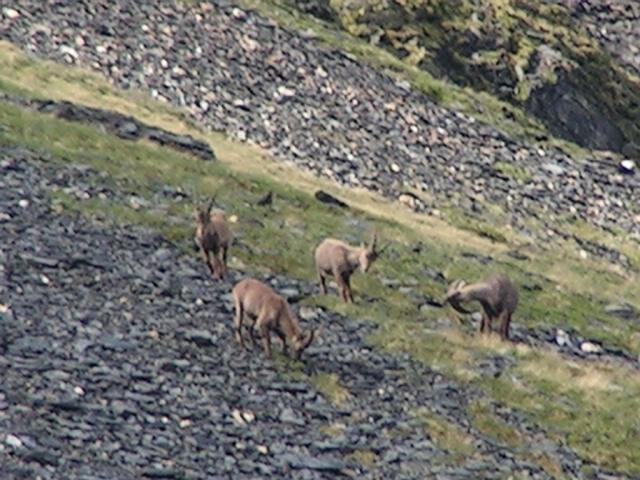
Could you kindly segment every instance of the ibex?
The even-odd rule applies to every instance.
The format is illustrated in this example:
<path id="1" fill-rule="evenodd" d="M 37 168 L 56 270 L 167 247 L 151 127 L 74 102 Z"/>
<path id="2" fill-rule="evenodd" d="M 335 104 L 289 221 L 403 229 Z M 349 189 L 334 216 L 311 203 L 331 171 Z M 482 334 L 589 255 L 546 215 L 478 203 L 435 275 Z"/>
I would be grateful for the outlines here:
<path id="1" fill-rule="evenodd" d="M 499 332 L 502 339 L 507 341 L 509 334 L 509 328 L 512 315 L 517 308 L 519 297 L 517 289 L 511 280 L 505 274 L 495 274 L 480 282 L 467 285 L 463 280 L 454 281 L 449 288 L 445 300 L 451 304 L 454 309 L 461 313 L 467 314 L 472 313 L 461 306 L 461 302 L 477 301 L 481 304 L 483 311 L 480 327 L 480 332 L 491 331 L 492 324 L 495 319 L 499 319 L 501 323 Z"/>
<path id="2" fill-rule="evenodd" d="M 206 207 L 199 207 L 195 209 L 196 229 L 195 240 L 211 273 L 214 278 L 222 278 L 224 269 L 219 258 L 219 254 L 221 247 L 220 237 L 211 219 L 211 210 L 213 203 L 213 198 Z"/>
<path id="3" fill-rule="evenodd" d="M 359 247 L 354 247 L 342 241 L 331 238 L 326 239 L 319 244 L 315 251 L 315 264 L 322 294 L 327 294 L 325 277 L 332 274 L 339 288 L 342 299 L 348 303 L 353 303 L 353 297 L 350 282 L 350 277 L 358 267 L 366 273 L 372 264 L 386 248 L 386 246 L 376 251 L 377 235 L 374 233 L 371 243 L 368 247 L 363 244 Z"/>
<path id="4" fill-rule="evenodd" d="M 244 349 L 245 347 L 242 330 L 244 315 L 247 314 L 253 321 L 249 327 L 251 343 L 255 346 L 254 328 L 256 324 L 261 333 L 263 345 L 267 358 L 271 358 L 271 333 L 275 333 L 282 341 L 283 353 L 287 354 L 287 340 L 291 343 L 295 359 L 299 359 L 301 354 L 313 341 L 316 331 L 312 330 L 305 334 L 301 329 L 297 318 L 284 298 L 278 294 L 269 286 L 253 278 L 247 278 L 236 284 L 232 291 L 235 307 L 235 323 L 236 339 Z"/>
<path id="5" fill-rule="evenodd" d="M 221 254 L 221 261 L 223 270 L 222 272 L 222 276 L 226 275 L 227 271 L 227 261 L 228 251 L 233 240 L 233 236 L 226 219 L 225 213 L 221 211 L 215 211 L 210 214 L 210 218 L 219 239 L 219 243 Z"/>

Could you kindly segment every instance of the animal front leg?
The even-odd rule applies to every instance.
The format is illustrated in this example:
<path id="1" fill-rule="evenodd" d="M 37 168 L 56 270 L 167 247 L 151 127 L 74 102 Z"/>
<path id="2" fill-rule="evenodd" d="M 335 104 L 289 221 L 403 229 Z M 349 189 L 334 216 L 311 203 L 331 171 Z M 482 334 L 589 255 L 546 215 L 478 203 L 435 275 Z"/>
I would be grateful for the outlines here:
<path id="1" fill-rule="evenodd" d="M 491 330 L 491 324 L 489 316 L 486 311 L 483 310 L 479 329 L 480 333 L 484 333 L 486 330 L 489 334 Z"/>
<path id="2" fill-rule="evenodd" d="M 353 296 L 351 287 L 350 282 L 350 278 L 348 275 L 344 275 L 344 280 L 346 296 L 348 303 L 353 303 Z"/>
<path id="3" fill-rule="evenodd" d="M 282 351 L 284 355 L 288 355 L 288 348 L 286 340 L 286 336 L 283 333 L 279 332 L 278 331 L 278 336 L 282 342 Z"/>
<path id="4" fill-rule="evenodd" d="M 263 343 L 263 347 L 267 358 L 270 359 L 272 358 L 271 345 L 270 331 L 268 327 L 264 326 L 261 329 L 262 339 Z"/>
<path id="5" fill-rule="evenodd" d="M 214 254 L 213 256 L 214 266 L 214 277 L 218 279 L 223 279 L 224 277 L 224 268 L 218 254 Z"/>
<path id="6" fill-rule="evenodd" d="M 320 269 L 317 270 L 317 271 L 319 283 L 322 295 L 326 295 L 327 294 L 326 281 L 325 277 Z"/>
<path id="7" fill-rule="evenodd" d="M 228 272 L 227 261 L 228 250 L 228 247 L 223 247 L 222 250 L 222 257 L 224 272 L 225 276 Z"/>
<path id="8" fill-rule="evenodd" d="M 252 346 L 253 348 L 256 344 L 255 335 L 255 328 L 257 317 L 253 319 L 253 320 L 249 326 L 249 333 Z"/>
<path id="9" fill-rule="evenodd" d="M 212 275 L 215 276 L 215 271 L 211 262 L 210 256 L 210 252 L 202 248 L 201 252 L 205 262 L 207 265 Z"/>
<path id="10" fill-rule="evenodd" d="M 335 272 L 334 274 L 336 283 L 337 283 L 340 293 L 341 297 L 343 301 L 348 302 L 346 291 L 346 285 L 344 281 L 343 275 L 341 273 Z"/>
<path id="11" fill-rule="evenodd" d="M 244 340 L 242 335 L 242 331 L 243 317 L 244 313 L 242 304 L 240 301 L 236 301 L 235 307 L 236 313 L 235 321 L 236 333 L 236 339 L 240 344 L 243 349 L 245 348 Z"/>

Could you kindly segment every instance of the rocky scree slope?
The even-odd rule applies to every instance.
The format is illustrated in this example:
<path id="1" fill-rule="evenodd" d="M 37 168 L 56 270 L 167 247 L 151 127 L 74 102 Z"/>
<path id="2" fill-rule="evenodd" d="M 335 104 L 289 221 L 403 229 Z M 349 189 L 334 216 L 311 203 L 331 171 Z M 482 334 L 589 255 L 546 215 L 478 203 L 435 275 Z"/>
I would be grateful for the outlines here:
<path id="1" fill-rule="evenodd" d="M 270 20 L 225 2 L 173 2 L 95 1 L 73 4 L 20 0 L 0 19 L 0 36 L 41 56 L 98 70 L 123 88 L 140 88 L 163 100 L 187 108 L 193 117 L 214 129 L 222 130 L 240 139 L 252 141 L 299 166 L 351 186 L 362 186 L 401 200 L 415 210 L 434 211 L 453 204 L 473 216 L 485 215 L 487 202 L 501 206 L 512 226 L 527 234 L 542 237 L 553 234 L 553 227 L 534 234 L 524 223 L 531 218 L 551 227 L 556 216 L 575 216 L 595 225 L 614 225 L 628 232 L 640 233 L 639 176 L 621 174 L 615 162 L 592 159 L 578 162 L 558 149 L 519 142 L 464 115 L 440 107 L 402 82 L 397 82 L 338 51 L 325 48 L 307 36 L 282 29 Z"/>
<path id="2" fill-rule="evenodd" d="M 275 0 L 273 4 L 290 6 L 332 22 L 352 34 L 385 48 L 409 64 L 461 85 L 488 92 L 527 111 L 547 127 L 553 134 L 589 148 L 616 150 L 637 157 L 640 153 L 640 131 L 638 127 L 640 94 L 640 84 L 636 68 L 639 59 L 637 41 L 640 28 L 638 4 L 632 0 L 613 1 L 537 0 L 502 1 L 486 0 L 421 0 L 410 2 L 391 2 L 381 1 L 359 2 L 319 0 Z"/>
<path id="3" fill-rule="evenodd" d="M 301 380 L 294 380 L 263 358 L 261 350 L 242 351 L 233 340 L 230 282 L 212 282 L 200 260 L 182 253 L 156 233 L 137 227 L 112 225 L 52 210 L 49 197 L 57 189 L 115 198 L 128 195 L 98 180 L 101 174 L 85 166 L 52 164 L 47 156 L 22 149 L 0 150 L 0 234 L 4 240 L 0 255 L 0 298 L 9 300 L 0 313 L 0 370 L 4 382 L 0 388 L 0 477 L 5 478 L 133 479 L 138 478 L 335 478 L 342 475 L 361 478 L 501 478 L 510 473 L 538 479 L 553 477 L 526 457 L 474 430 L 465 406 L 481 394 L 450 381 L 407 357 L 382 354 L 363 340 L 372 326 L 317 308 L 299 308 L 305 325 L 325 327 L 322 337 L 306 353 Z M 548 456 L 571 478 L 583 478 L 584 462 L 566 447 L 557 444 L 515 412 L 493 405 L 497 415 L 527 434 L 532 446 L 526 453 Z M 415 410 L 424 407 L 464 430 L 474 454 L 451 462 L 451 453 L 434 442 Z M 308 375 L 335 374 L 350 394 L 348 402 L 337 408 L 309 384 Z M 316 287 L 281 277 L 267 277 L 273 286 L 294 296 L 307 295 Z M 374 457 L 367 465 L 356 461 L 356 452 L 367 452 Z M 232 271 L 231 280 L 238 281 L 242 275 Z M 588 470 L 605 475 L 596 465 Z"/>

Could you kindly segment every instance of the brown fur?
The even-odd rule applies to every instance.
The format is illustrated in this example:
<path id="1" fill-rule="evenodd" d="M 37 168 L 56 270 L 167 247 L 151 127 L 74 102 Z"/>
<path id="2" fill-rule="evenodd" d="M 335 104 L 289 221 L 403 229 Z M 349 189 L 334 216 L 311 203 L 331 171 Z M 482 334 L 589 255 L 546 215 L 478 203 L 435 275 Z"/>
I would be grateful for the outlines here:
<path id="1" fill-rule="evenodd" d="M 213 200 L 205 207 L 200 207 L 195 210 L 196 230 L 195 240 L 212 275 L 216 279 L 224 277 L 224 268 L 220 260 L 219 255 L 221 248 L 221 244 L 220 237 L 213 222 L 211 220 L 211 211 Z"/>
<path id="2" fill-rule="evenodd" d="M 210 218 L 218 237 L 221 256 L 222 273 L 223 277 L 228 271 L 227 263 L 228 251 L 233 240 L 233 236 L 226 219 L 225 213 L 220 211 L 210 213 Z"/>
<path id="3" fill-rule="evenodd" d="M 374 234 L 371 244 L 366 248 L 363 243 L 360 247 L 354 247 L 340 240 L 330 238 L 326 239 L 317 246 L 314 254 L 316 269 L 322 294 L 327 294 L 326 283 L 326 276 L 332 275 L 338 285 L 342 299 L 348 303 L 353 303 L 353 296 L 350 284 L 350 277 L 358 267 L 365 273 L 384 250 L 376 251 L 376 235 Z"/>
<path id="4" fill-rule="evenodd" d="M 502 339 L 506 340 L 509 336 L 509 328 L 512 316 L 518 305 L 519 297 L 517 289 L 509 277 L 503 274 L 495 274 L 480 282 L 467 285 L 464 281 L 458 280 L 452 283 L 449 287 L 445 301 L 450 303 L 454 309 L 462 313 L 471 313 L 461 306 L 461 302 L 478 301 L 484 309 L 480 326 L 480 332 L 491 331 L 493 321 L 497 319 L 500 323 L 499 331 Z"/>
<path id="5" fill-rule="evenodd" d="M 242 347 L 245 347 L 242 330 L 244 315 L 248 315 L 253 321 L 249 327 L 251 343 L 255 346 L 254 327 L 257 326 L 261 333 L 264 348 L 267 358 L 271 358 L 271 333 L 275 333 L 282 340 L 283 352 L 287 354 L 287 341 L 291 344 L 294 354 L 294 358 L 299 359 L 300 355 L 313 341 L 316 331 L 312 330 L 305 334 L 300 328 L 298 320 L 285 299 L 274 291 L 271 287 L 260 281 L 252 278 L 248 278 L 241 281 L 235 285 L 232 292 L 235 306 L 235 320 L 236 338 Z"/>

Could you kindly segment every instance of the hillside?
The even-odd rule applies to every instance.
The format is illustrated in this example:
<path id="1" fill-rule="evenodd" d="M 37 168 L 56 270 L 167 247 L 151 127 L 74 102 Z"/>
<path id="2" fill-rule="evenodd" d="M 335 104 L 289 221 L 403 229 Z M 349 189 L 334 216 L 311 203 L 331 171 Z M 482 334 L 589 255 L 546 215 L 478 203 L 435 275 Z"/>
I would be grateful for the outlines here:
<path id="1" fill-rule="evenodd" d="M 0 217 L 0 372 L 0 477 L 11 478 L 637 478 L 640 474 L 639 425 L 640 389 L 640 176 L 619 155 L 582 149 L 546 134 L 530 135 L 519 120 L 476 116 L 433 94 L 446 87 L 409 68 L 388 69 L 393 56 L 312 19 L 264 4 L 259 12 L 228 2 L 84 2 L 79 6 L 23 0 L 2 9 L 0 29 Z M 269 282 L 290 300 L 305 326 L 322 326 L 322 334 L 297 363 L 279 354 L 268 362 L 260 349 L 243 352 L 233 340 L 231 286 L 249 274 Z M 519 284 L 521 300 L 512 325 L 512 343 L 478 335 L 477 315 L 461 317 L 441 304 L 449 282 L 460 277 L 472 281 L 494 271 L 506 272 Z M 355 305 L 343 305 L 335 294 L 320 296 L 310 251 L 324 236 L 336 236 L 357 244 L 374 230 L 391 246 L 368 273 L 354 275 Z M 237 234 L 227 282 L 213 282 L 193 246 L 193 205 L 215 194 Z M 318 190 L 339 198 L 346 208 L 319 201 Z M 456 99 L 488 99 L 483 94 L 455 91 Z M 273 203 L 259 203 L 271 191 Z"/>
<path id="2" fill-rule="evenodd" d="M 638 33 L 640 29 L 640 6 L 632 0 L 613 1 L 607 0 L 572 1 L 486 0 L 475 1 L 459 0 L 377 1 L 271 0 L 270 4 L 291 6 L 315 15 L 390 51 L 404 62 L 458 85 L 488 92 L 524 111 L 539 121 L 553 134 L 590 148 L 623 152 L 634 158 L 640 154 L 640 118 Z"/>

